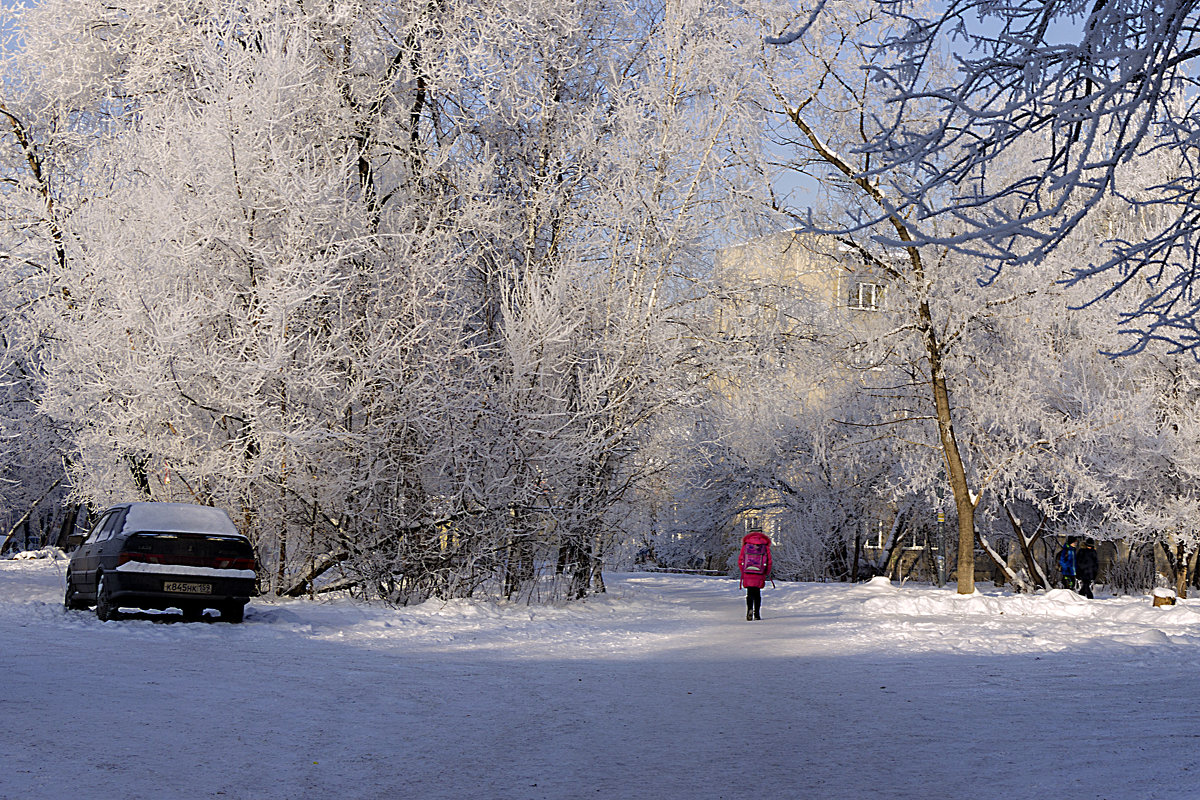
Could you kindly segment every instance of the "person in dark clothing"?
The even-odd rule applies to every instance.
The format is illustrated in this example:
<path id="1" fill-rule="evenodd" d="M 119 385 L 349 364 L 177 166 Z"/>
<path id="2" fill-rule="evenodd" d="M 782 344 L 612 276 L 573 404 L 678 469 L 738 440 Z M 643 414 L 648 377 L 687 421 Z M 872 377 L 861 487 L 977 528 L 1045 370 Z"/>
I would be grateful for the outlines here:
<path id="1" fill-rule="evenodd" d="M 1070 589 L 1074 589 L 1076 584 L 1076 547 L 1077 537 L 1071 535 L 1067 540 L 1066 544 L 1059 553 L 1058 560 L 1063 581 L 1063 588 Z"/>
<path id="2" fill-rule="evenodd" d="M 1075 571 L 1079 586 L 1078 590 L 1080 594 L 1093 600 L 1092 584 L 1098 576 L 1099 562 L 1094 540 L 1087 537 L 1075 555 Z"/>

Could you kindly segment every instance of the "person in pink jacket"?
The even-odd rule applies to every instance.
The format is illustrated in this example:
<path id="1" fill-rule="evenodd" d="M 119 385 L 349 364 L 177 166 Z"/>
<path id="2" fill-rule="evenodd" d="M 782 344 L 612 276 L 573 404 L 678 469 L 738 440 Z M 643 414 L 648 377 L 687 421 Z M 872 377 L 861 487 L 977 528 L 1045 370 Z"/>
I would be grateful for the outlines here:
<path id="1" fill-rule="evenodd" d="M 770 539 L 760 531 L 751 531 L 743 537 L 739 556 L 740 586 L 746 588 L 747 620 L 760 620 L 761 598 L 761 590 L 770 578 L 772 570 L 771 547 Z"/>

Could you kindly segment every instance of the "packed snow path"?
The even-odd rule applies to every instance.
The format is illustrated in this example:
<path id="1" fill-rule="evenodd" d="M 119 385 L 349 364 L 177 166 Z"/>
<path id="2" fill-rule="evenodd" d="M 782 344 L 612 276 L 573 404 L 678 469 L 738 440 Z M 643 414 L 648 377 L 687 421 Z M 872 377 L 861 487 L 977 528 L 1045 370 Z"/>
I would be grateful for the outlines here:
<path id="1" fill-rule="evenodd" d="M 165 622 L 145 614 L 105 624 L 86 612 L 63 612 L 60 603 L 62 561 L 0 561 L 0 798 L 243 798 L 247 800 L 343 798 L 554 798 L 944 798 L 1096 798 L 1141 800 L 1200 797 L 1200 721 L 1194 700 L 1200 641 L 1200 605 L 1153 609 L 1148 598 L 1106 598 L 1090 603 L 1063 591 L 1025 598 L 997 593 L 962 597 L 927 586 L 779 584 L 764 591 L 763 622 L 747 622 L 736 582 L 724 579 L 642 574 L 611 576 L 609 595 L 566 607 L 503 606 L 457 601 L 397 610 L 342 601 L 252 602 L 243 625 Z"/>

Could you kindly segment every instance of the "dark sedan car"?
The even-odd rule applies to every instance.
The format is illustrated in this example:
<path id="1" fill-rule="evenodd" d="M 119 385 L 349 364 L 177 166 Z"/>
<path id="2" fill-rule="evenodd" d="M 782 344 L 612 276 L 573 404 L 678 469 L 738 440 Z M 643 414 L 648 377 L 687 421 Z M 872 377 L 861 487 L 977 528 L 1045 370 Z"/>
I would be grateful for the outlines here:
<path id="1" fill-rule="evenodd" d="M 82 609 L 93 603 L 100 620 L 110 620 L 122 607 L 149 609 L 178 608 L 187 619 L 200 619 L 207 608 L 219 611 L 222 620 L 241 622 L 246 604 L 256 593 L 256 559 L 250 540 L 238 533 L 227 515 L 218 508 L 183 503 L 137 502 L 112 506 L 100 516 L 79 548 L 72 553 L 66 572 L 65 606 L 69 609 Z"/>

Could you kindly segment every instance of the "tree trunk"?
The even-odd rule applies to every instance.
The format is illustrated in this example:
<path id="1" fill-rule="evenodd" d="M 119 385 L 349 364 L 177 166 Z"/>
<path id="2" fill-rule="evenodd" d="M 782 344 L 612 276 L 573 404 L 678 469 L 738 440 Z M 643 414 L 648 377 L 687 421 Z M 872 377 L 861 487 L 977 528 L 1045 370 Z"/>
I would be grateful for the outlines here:
<path id="1" fill-rule="evenodd" d="M 1027 539 L 1023 532 L 1023 526 L 1021 522 L 1012 512 L 1006 503 L 1004 509 L 1016 536 L 1023 556 L 1029 568 L 1029 574 L 1039 588 L 1048 589 L 1050 586 L 1049 581 L 1033 553 L 1032 546 L 1041 535 L 1045 520 L 1044 516 L 1032 536 Z"/>
<path id="2" fill-rule="evenodd" d="M 1026 591 L 1032 588 L 1024 579 L 1007 564 L 1005 560 L 996 550 L 982 533 L 978 533 L 978 538 L 984 550 L 990 557 L 999 570 L 1003 572 L 1006 578 L 1014 587 L 1018 591 Z"/>
<path id="3" fill-rule="evenodd" d="M 1191 567 L 1194 553 L 1188 552 L 1183 542 L 1176 542 L 1173 548 L 1168 542 L 1158 541 L 1158 547 L 1164 556 L 1171 573 L 1170 578 L 1179 599 L 1186 599 Z"/>
<path id="4" fill-rule="evenodd" d="M 75 528 L 80 508 L 80 504 L 74 504 L 69 507 L 63 519 L 54 545 L 60 549 L 66 550 L 69 543 L 69 539 Z"/>
<path id="5" fill-rule="evenodd" d="M 942 441 L 944 457 L 957 512 L 958 537 L 957 572 L 956 577 L 958 594 L 972 594 L 975 590 L 974 582 L 975 502 L 971 496 L 964 467 L 955 437 L 950 412 L 949 395 L 945 385 L 944 374 L 934 378 L 934 391 L 938 420 L 939 435 Z M 936 374 L 942 372 L 939 359 Z"/>
<path id="6" fill-rule="evenodd" d="M 27 522 L 34 509 L 62 483 L 61 478 L 53 483 L 25 512 L 22 516 L 9 530 L 2 544 L 0 544 L 0 553 L 3 553 L 9 544 L 16 531 Z"/>
<path id="7" fill-rule="evenodd" d="M 916 329 L 920 333 L 929 365 L 930 384 L 935 408 L 938 431 L 950 484 L 956 507 L 959 536 L 956 580 L 959 594 L 974 593 L 974 546 L 975 538 L 974 517 L 977 498 L 972 497 L 965 470 L 954 432 L 949 391 L 943 363 L 943 351 L 926 292 L 927 284 L 921 252 L 904 219 L 892 209 L 877 185 L 828 146 L 802 116 L 803 105 L 794 109 L 787 109 L 788 116 L 809 141 L 818 155 L 841 172 L 877 205 L 896 234 L 908 259 L 910 274 L 906 276 L 893 267 L 877 259 L 875 263 L 888 274 L 900 280 L 905 280 L 917 291 Z"/>
<path id="8" fill-rule="evenodd" d="M 1175 568 L 1175 587 L 1178 599 L 1187 599 L 1188 577 L 1189 569 L 1192 559 L 1183 542 L 1179 542 L 1177 546 L 1176 557 L 1173 565 Z"/>
<path id="9" fill-rule="evenodd" d="M 280 595 L 290 597 L 300 597 L 315 587 L 311 586 L 316 578 L 349 557 L 348 549 L 335 552 L 328 553 L 312 561 L 307 570 L 297 577 L 290 586 L 283 588 L 281 583 Z"/>
<path id="10" fill-rule="evenodd" d="M 564 537 L 559 554 L 559 573 L 565 576 L 568 582 L 568 599 L 577 600 L 586 597 L 591 580 L 592 556 L 582 536 L 575 533 L 571 533 Z"/>
<path id="11" fill-rule="evenodd" d="M 859 563 L 862 553 L 862 537 L 860 532 L 856 532 L 855 537 L 854 557 L 851 569 L 851 583 L 857 583 L 859 579 Z"/>
<path id="12" fill-rule="evenodd" d="M 888 551 L 885 564 L 885 572 L 892 581 L 901 579 L 900 571 L 900 567 L 903 555 L 902 545 L 907 535 L 907 531 L 899 527 L 899 523 L 897 523 L 898 530 L 892 541 L 890 549 Z"/>
<path id="13" fill-rule="evenodd" d="M 603 594 L 607 591 L 603 576 L 604 541 L 601 534 L 597 533 L 593 542 L 592 551 L 593 556 L 591 565 L 592 571 L 591 590 L 593 594 Z"/>

